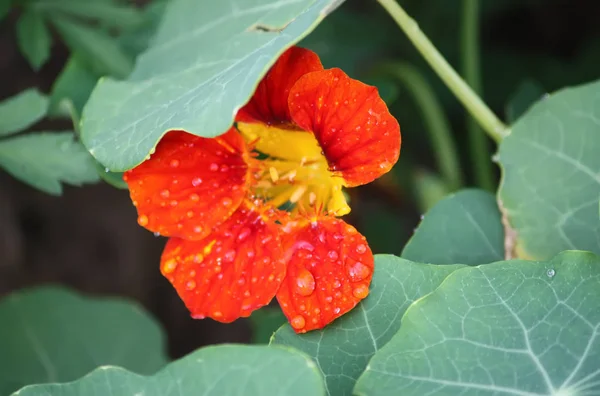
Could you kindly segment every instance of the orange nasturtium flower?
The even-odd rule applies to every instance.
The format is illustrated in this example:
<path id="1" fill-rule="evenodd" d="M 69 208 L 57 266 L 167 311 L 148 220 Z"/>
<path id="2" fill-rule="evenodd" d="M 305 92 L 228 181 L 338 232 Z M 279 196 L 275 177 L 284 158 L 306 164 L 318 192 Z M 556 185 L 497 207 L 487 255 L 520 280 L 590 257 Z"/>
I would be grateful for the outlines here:
<path id="1" fill-rule="evenodd" d="M 276 297 L 296 333 L 321 328 L 350 310 L 368 294 L 374 266 L 373 255 L 364 237 L 352 226 L 337 218 L 351 211 L 341 189 L 368 183 L 389 171 L 398 159 L 401 141 L 399 124 L 390 114 L 377 89 L 350 78 L 338 68 L 324 70 L 316 53 L 294 46 L 282 55 L 260 83 L 249 103 L 238 112 L 235 126 L 217 138 L 202 138 L 180 131 L 171 131 L 161 140 L 151 158 L 124 174 L 141 226 L 170 238 L 161 259 L 161 272 L 172 283 L 194 318 L 210 317 L 224 323 L 247 316 Z"/>

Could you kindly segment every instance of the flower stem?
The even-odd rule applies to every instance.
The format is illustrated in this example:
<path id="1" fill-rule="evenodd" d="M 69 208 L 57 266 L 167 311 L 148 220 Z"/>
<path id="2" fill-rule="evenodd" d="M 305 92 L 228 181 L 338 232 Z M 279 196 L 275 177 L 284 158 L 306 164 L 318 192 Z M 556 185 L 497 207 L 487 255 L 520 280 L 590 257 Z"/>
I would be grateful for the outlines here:
<path id="1" fill-rule="evenodd" d="M 465 82 L 443 57 L 423 32 L 419 29 L 418 25 L 404 10 L 395 0 L 378 0 L 405 33 L 418 50 L 444 82 L 488 134 L 491 137 L 498 142 L 508 134 L 508 128 L 496 116 L 470 87 Z"/>
<path id="2" fill-rule="evenodd" d="M 463 186 L 463 181 L 456 147 L 449 122 L 433 90 L 418 69 L 407 63 L 395 62 L 378 67 L 375 71 L 392 76 L 400 81 L 412 95 L 423 116 L 436 158 L 438 168 L 448 188 L 453 192 Z"/>
<path id="3" fill-rule="evenodd" d="M 463 0 L 462 5 L 463 12 L 461 24 L 461 37 L 462 73 L 466 81 L 477 94 L 481 95 L 482 89 L 480 66 L 479 19 L 479 0 Z M 477 184 L 482 188 L 491 191 L 495 189 L 494 177 L 488 140 L 483 131 L 471 116 L 467 116 L 466 125 L 469 138 L 469 147 Z"/>

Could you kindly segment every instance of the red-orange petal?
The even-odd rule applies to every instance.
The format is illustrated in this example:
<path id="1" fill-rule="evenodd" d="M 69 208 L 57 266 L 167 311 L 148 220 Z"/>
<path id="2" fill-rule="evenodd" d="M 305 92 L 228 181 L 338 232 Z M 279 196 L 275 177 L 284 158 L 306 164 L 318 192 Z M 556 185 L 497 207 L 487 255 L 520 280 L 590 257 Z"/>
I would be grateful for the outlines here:
<path id="1" fill-rule="evenodd" d="M 290 235 L 290 241 L 286 246 L 287 250 L 286 257 L 290 257 L 286 276 L 277 294 L 277 298 L 282 309 L 295 331 L 299 333 L 322 328 L 337 318 L 351 310 L 357 303 L 368 295 L 374 264 L 373 255 L 364 237 L 353 227 L 341 220 L 333 217 L 321 217 Z"/>
<path id="2" fill-rule="evenodd" d="M 218 138 L 203 138 L 181 131 L 169 132 L 159 143 L 154 154 L 147 160 L 135 168 L 125 173 L 124 178 L 129 187 L 131 198 L 138 210 L 138 223 L 148 229 L 166 236 L 177 237 L 192 240 L 199 240 L 207 236 L 213 228 L 224 221 L 238 208 L 244 197 L 247 189 L 248 167 L 245 161 L 245 144 L 240 134 L 233 129 Z"/>
<path id="3" fill-rule="evenodd" d="M 286 265 L 282 257 L 278 226 L 262 215 L 242 204 L 230 219 L 217 228 L 210 236 L 200 241 L 189 241 L 177 238 L 170 238 L 161 258 L 161 272 L 173 285 L 194 318 L 210 317 L 221 322 L 230 322 L 240 317 L 247 317 L 255 310 L 269 303 L 274 296 L 285 276 Z"/>
<path id="4" fill-rule="evenodd" d="M 397 121 L 390 113 L 385 103 L 380 97 L 376 88 L 350 78 L 340 69 L 335 68 L 306 74 L 298 80 L 289 92 L 289 108 L 292 119 L 301 128 L 314 133 L 328 161 L 331 170 L 340 174 L 345 180 L 347 186 L 355 186 L 368 183 L 389 171 L 396 162 L 399 156 L 401 142 L 400 127 Z"/>
<path id="5" fill-rule="evenodd" d="M 291 47 L 282 54 L 261 81 L 249 103 L 244 106 L 238 113 L 236 120 L 247 122 L 261 122 L 266 124 L 283 123 L 291 122 L 288 104 L 289 91 L 299 78 L 307 73 L 324 69 L 317 54 L 307 49 L 296 47 Z"/>

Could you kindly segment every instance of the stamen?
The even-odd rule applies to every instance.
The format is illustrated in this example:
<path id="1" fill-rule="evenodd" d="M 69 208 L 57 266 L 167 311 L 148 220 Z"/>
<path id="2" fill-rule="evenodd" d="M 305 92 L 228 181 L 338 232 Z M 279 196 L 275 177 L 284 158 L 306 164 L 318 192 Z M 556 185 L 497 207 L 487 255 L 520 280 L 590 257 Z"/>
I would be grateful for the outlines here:
<path id="1" fill-rule="evenodd" d="M 309 197 L 309 202 L 312 207 L 315 203 L 317 197 L 315 192 L 310 192 Z"/>
<path id="2" fill-rule="evenodd" d="M 273 183 L 277 183 L 277 182 L 279 179 L 279 175 L 275 167 L 270 167 L 269 170 L 270 176 Z"/>
<path id="3" fill-rule="evenodd" d="M 307 186 L 305 185 L 299 185 L 293 193 L 290 198 L 290 202 L 293 203 L 297 203 L 302 197 L 306 191 L 307 190 Z"/>

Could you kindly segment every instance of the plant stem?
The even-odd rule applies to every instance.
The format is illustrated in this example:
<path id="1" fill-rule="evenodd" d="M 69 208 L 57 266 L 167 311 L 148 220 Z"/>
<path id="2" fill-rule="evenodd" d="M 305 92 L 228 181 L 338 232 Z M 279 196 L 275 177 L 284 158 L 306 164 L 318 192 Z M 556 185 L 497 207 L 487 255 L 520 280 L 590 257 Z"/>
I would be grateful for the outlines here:
<path id="1" fill-rule="evenodd" d="M 453 192 L 463 186 L 462 176 L 456 147 L 449 122 L 434 92 L 419 70 L 410 64 L 397 62 L 384 65 L 376 69 L 401 81 L 412 95 L 423 115 L 424 122 L 432 144 L 440 174 L 442 174 L 447 187 Z"/>
<path id="2" fill-rule="evenodd" d="M 465 82 L 443 57 L 423 32 L 419 29 L 418 25 L 404 10 L 395 0 L 378 0 L 405 33 L 418 50 L 444 82 L 489 135 L 497 142 L 501 141 L 508 133 L 508 128 L 496 116 L 479 97 Z"/>
<path id="3" fill-rule="evenodd" d="M 479 18 L 479 0 L 464 0 L 462 5 L 463 11 L 461 26 L 461 39 L 462 73 L 466 81 L 476 94 L 482 95 L 482 88 L 480 68 Z M 491 159 L 491 154 L 488 141 L 483 131 L 471 116 L 467 116 L 466 125 L 469 138 L 469 147 L 477 184 L 484 189 L 491 191 L 495 189 L 494 177 Z"/>

